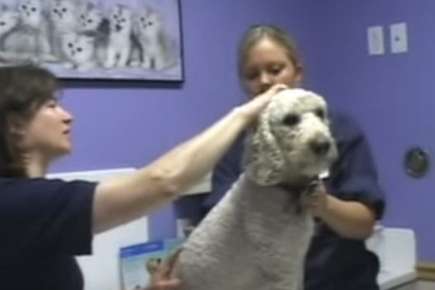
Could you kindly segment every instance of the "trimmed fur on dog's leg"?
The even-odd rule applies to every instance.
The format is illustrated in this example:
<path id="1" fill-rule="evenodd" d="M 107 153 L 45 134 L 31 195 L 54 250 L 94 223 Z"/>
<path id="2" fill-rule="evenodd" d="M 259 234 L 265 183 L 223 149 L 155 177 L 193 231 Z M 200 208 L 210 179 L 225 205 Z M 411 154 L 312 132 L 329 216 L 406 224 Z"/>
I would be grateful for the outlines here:
<path id="1" fill-rule="evenodd" d="M 306 212 L 295 216 L 295 211 L 286 204 L 291 201 L 289 193 L 278 187 L 274 188 L 259 186 L 242 175 L 223 199 L 207 216 L 201 224 L 201 230 L 193 232 L 180 255 L 177 265 L 177 272 L 183 284 L 182 290 L 203 290 L 241 289 L 260 290 L 266 289 L 275 290 L 296 290 L 300 280 L 298 272 L 291 272 L 302 264 L 311 233 L 312 224 L 311 218 Z M 283 241 L 287 241 L 287 245 L 282 245 Z"/>

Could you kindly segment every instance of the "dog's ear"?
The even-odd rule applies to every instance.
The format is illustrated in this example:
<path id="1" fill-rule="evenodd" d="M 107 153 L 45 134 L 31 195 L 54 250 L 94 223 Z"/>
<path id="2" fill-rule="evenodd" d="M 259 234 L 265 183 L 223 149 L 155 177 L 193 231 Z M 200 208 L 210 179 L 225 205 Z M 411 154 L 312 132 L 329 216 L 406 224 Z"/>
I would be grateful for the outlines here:
<path id="1" fill-rule="evenodd" d="M 256 130 L 248 137 L 244 162 L 246 169 L 245 171 L 248 178 L 260 185 L 266 186 L 275 185 L 281 182 L 283 178 L 284 158 L 281 150 L 278 145 L 276 140 L 270 129 L 268 114 L 270 112 L 264 112 L 260 117 Z"/>

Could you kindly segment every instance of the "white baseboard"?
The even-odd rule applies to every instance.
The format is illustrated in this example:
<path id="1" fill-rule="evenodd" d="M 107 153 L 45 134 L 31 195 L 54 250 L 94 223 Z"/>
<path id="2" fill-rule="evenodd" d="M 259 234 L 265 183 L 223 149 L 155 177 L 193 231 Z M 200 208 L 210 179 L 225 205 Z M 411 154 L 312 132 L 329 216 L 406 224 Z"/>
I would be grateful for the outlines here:
<path id="1" fill-rule="evenodd" d="M 209 173 L 200 180 L 200 181 L 190 188 L 182 193 L 182 195 L 193 195 L 198 194 L 207 193 L 211 191 L 211 173 Z"/>
<path id="2" fill-rule="evenodd" d="M 97 182 L 101 181 L 104 179 L 112 177 L 119 175 L 126 174 L 130 173 L 136 170 L 135 168 L 116 168 L 114 169 L 95 170 L 87 171 L 79 171 L 65 172 L 55 173 L 47 175 L 47 178 L 55 179 L 56 178 L 61 179 L 67 181 L 77 180 L 81 180 Z"/>

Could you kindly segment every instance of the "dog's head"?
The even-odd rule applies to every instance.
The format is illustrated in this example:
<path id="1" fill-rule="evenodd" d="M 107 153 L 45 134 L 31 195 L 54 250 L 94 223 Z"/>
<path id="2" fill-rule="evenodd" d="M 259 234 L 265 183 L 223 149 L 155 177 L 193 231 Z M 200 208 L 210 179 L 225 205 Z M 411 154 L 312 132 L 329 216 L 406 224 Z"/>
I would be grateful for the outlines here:
<path id="1" fill-rule="evenodd" d="M 327 171 L 337 156 L 337 148 L 329 127 L 327 107 L 325 100 L 315 93 L 301 89 L 286 89 L 277 94 L 260 116 L 256 130 L 249 138 L 245 159 L 246 173 L 249 178 L 260 185 L 268 186 L 280 184 L 285 184 L 299 186 L 316 179 L 321 173 Z"/>

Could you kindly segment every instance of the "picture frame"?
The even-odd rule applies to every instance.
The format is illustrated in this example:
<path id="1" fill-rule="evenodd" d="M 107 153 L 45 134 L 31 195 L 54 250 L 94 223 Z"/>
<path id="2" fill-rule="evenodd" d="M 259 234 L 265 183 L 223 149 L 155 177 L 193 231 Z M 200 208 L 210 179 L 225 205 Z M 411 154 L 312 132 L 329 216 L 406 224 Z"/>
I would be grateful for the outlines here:
<path id="1" fill-rule="evenodd" d="M 121 80 L 182 82 L 184 78 L 182 44 L 181 9 L 179 0 L 0 0 L 0 66 L 31 64 L 45 67 L 61 79 L 88 80 Z"/>

